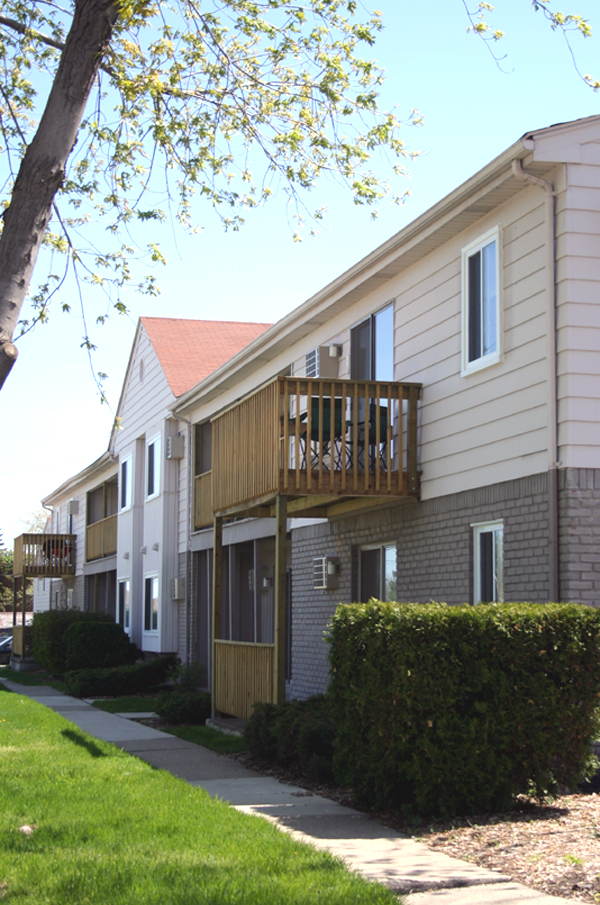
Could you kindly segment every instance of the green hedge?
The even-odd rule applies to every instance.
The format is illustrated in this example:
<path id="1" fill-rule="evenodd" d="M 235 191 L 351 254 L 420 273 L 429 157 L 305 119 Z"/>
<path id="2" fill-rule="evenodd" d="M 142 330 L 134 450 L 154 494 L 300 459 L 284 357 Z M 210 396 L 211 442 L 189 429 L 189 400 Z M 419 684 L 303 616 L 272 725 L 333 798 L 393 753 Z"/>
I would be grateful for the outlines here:
<path id="1" fill-rule="evenodd" d="M 442 604 L 387 604 L 374 602 L 338 607 L 329 632 L 331 681 L 330 690 L 337 726 L 334 767 L 338 781 L 352 787 L 359 802 L 369 807 L 402 809 L 423 814 L 446 815 L 505 807 L 518 792 L 540 796 L 562 785 L 572 788 L 591 767 L 590 742 L 599 735 L 598 707 L 600 691 L 600 610 L 568 604 L 518 604 L 447 607 Z"/>
<path id="2" fill-rule="evenodd" d="M 74 696 L 81 697 L 119 696 L 132 694 L 156 688 L 164 683 L 170 671 L 176 663 L 176 655 L 167 655 L 148 660 L 134 665 L 104 669 L 87 669 L 64 673 L 64 679 L 69 692 Z"/>
<path id="3" fill-rule="evenodd" d="M 274 760 L 283 766 L 296 769 L 311 779 L 318 781 L 332 780 L 332 769 L 335 733 L 335 725 L 328 696 L 318 695 L 303 701 L 291 701 L 278 705 L 260 703 L 254 705 L 253 712 L 246 725 L 245 736 L 249 751 L 267 759 Z"/>
<path id="4" fill-rule="evenodd" d="M 136 645 L 132 643 L 120 625 L 114 622 L 100 622 L 78 621 L 69 625 L 65 633 L 65 663 L 67 671 L 71 671 L 89 668 L 107 668 L 134 664 L 138 658 L 139 651 Z"/>
<path id="5" fill-rule="evenodd" d="M 34 617 L 32 629 L 32 653 L 36 662 L 53 675 L 62 676 L 66 670 L 66 643 L 65 636 L 68 628 L 75 623 L 115 623 L 111 615 L 100 613 L 91 613 L 78 610 L 65 608 L 36 613 Z"/>
<path id="6" fill-rule="evenodd" d="M 204 725 L 211 714 L 211 694 L 201 689 L 206 686 L 206 670 L 203 665 L 196 661 L 190 664 L 179 663 L 170 670 L 168 676 L 172 685 L 158 693 L 156 711 L 159 716 L 171 724 Z"/>

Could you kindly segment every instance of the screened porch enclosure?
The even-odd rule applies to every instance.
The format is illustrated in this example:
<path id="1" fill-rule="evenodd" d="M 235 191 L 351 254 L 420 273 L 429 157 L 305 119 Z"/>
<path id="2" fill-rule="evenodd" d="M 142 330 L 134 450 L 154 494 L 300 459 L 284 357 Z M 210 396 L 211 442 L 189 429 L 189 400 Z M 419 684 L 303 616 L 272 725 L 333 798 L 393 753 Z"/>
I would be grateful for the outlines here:
<path id="1" fill-rule="evenodd" d="M 213 549 L 194 554 L 196 620 L 194 658 L 204 665 L 214 681 L 214 708 L 220 712 L 245 718 L 250 716 L 255 701 L 274 702 L 275 600 L 275 537 L 266 537 L 223 546 L 222 551 L 220 610 L 221 614 L 221 627 L 219 637 L 212 639 L 212 597 Z M 286 647 L 289 651 L 289 638 Z"/>

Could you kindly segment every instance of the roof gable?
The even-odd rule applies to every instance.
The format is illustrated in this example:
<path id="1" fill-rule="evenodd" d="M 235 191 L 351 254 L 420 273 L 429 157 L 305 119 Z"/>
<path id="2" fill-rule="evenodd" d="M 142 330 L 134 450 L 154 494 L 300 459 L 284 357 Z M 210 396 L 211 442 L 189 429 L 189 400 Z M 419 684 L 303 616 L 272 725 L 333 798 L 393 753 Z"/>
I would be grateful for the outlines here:
<path id="1" fill-rule="evenodd" d="M 226 362 L 268 328 L 270 324 L 149 317 L 141 317 L 141 322 L 153 347 L 173 394 L 177 397 L 190 389 Z"/>

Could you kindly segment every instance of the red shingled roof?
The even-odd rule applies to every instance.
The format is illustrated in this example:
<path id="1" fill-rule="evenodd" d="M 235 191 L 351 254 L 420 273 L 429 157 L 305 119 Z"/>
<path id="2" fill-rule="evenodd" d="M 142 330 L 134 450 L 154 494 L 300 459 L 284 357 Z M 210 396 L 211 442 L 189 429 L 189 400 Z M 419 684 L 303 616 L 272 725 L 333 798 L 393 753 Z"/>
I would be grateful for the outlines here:
<path id="1" fill-rule="evenodd" d="M 271 324 L 148 317 L 142 317 L 141 321 L 157 355 L 171 389 L 176 397 L 189 390 L 227 361 L 268 328 Z"/>

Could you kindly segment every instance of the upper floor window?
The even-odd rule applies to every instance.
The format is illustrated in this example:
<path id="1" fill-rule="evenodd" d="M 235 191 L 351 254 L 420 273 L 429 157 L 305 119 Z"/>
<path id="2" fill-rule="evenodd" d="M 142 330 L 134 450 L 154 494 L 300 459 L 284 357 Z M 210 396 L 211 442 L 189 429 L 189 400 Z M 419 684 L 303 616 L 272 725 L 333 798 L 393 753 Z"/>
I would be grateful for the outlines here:
<path id="1" fill-rule="evenodd" d="M 197 476 L 211 471 L 212 465 L 212 423 L 209 421 L 195 425 L 195 475 Z"/>
<path id="2" fill-rule="evenodd" d="M 146 499 L 150 499 L 158 495 L 160 491 L 160 476 L 161 438 L 160 435 L 147 442 L 146 449 Z"/>
<path id="3" fill-rule="evenodd" d="M 393 381 L 394 377 L 394 305 L 390 304 L 372 315 L 351 329 L 351 379 L 356 380 L 368 380 Z"/>
<path id="4" fill-rule="evenodd" d="M 60 508 L 55 509 L 55 522 L 54 529 L 57 534 L 61 532 L 61 515 Z"/>
<path id="5" fill-rule="evenodd" d="M 462 250 L 463 324 L 463 350 L 462 373 L 466 374 L 495 363 L 499 361 L 501 356 L 500 313 L 500 230 L 496 228 Z"/>
<path id="6" fill-rule="evenodd" d="M 119 488 L 119 511 L 123 511 L 130 508 L 132 504 L 132 456 L 130 455 L 121 460 L 120 465 Z"/>
<path id="7" fill-rule="evenodd" d="M 503 577 L 503 523 L 501 519 L 493 522 L 481 523 L 472 525 L 473 531 L 474 593 L 474 603 L 493 602 L 503 602 L 504 598 Z"/>

